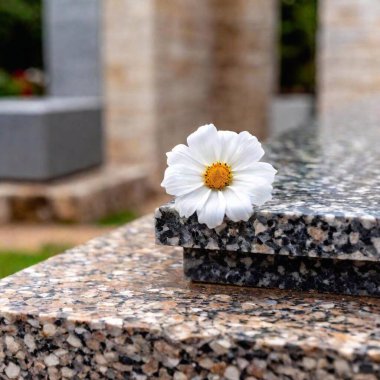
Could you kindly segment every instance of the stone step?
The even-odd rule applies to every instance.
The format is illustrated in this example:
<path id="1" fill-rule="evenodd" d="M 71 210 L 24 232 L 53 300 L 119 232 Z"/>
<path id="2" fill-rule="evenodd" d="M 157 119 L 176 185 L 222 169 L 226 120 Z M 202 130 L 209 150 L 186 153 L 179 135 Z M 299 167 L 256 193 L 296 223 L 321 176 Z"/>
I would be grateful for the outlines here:
<path id="1" fill-rule="evenodd" d="M 75 222 L 91 222 L 96 221 L 105 216 L 140 205 L 146 198 L 149 192 L 145 167 L 138 165 L 123 165 L 109 164 L 93 170 L 77 174 L 53 181 L 39 183 L 31 182 L 1 182 L 0 187 L 0 222 L 5 223 L 12 221 L 22 221 L 45 222 L 52 221 Z"/>
<path id="2" fill-rule="evenodd" d="M 380 152 L 378 148 L 380 112 L 376 102 L 372 101 L 327 115 L 316 125 L 312 124 L 285 134 L 267 144 L 265 161 L 271 162 L 278 170 L 277 180 L 274 184 L 273 200 L 261 207 L 255 207 L 253 215 L 247 222 L 233 222 L 227 218 L 221 226 L 211 229 L 199 223 L 195 214 L 188 218 L 181 218 L 172 204 L 162 206 L 156 212 L 156 239 L 159 244 L 178 246 L 185 248 L 185 273 L 189 279 L 196 281 L 265 287 L 276 287 L 301 290 L 315 290 L 347 294 L 380 295 Z"/>
<path id="3" fill-rule="evenodd" d="M 156 379 L 176 379 L 197 378 L 201 379 L 278 378 L 298 379 L 319 378 L 328 380 L 337 379 L 374 379 L 380 377 L 380 300 L 368 297 L 358 298 L 319 294 L 189 283 L 182 274 L 182 253 L 179 247 L 155 246 L 152 216 L 148 216 L 116 231 L 0 281 L 0 377 L 17 378 Z"/>

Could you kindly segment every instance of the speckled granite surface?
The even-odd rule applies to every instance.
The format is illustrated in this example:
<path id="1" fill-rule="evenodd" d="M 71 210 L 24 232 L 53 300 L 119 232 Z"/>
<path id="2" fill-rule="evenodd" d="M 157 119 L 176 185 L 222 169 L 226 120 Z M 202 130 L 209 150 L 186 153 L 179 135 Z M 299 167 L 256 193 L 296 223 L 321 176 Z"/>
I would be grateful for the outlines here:
<path id="1" fill-rule="evenodd" d="M 156 212 L 156 239 L 158 244 L 200 249 L 259 253 L 275 255 L 301 256 L 331 258 L 347 260 L 380 261 L 380 217 L 369 217 L 335 216 L 318 212 L 313 215 L 303 214 L 297 210 L 281 211 L 274 210 L 268 201 L 268 205 L 255 212 L 248 222 L 231 222 L 227 217 L 222 225 L 214 229 L 209 229 L 206 225 L 198 223 L 196 213 L 188 218 L 180 218 L 172 203 L 160 207 Z M 277 181 L 275 192 L 280 192 L 279 188 L 286 185 Z M 280 202 L 282 198 L 277 198 L 270 203 L 272 204 Z M 344 214 L 344 206 L 341 206 L 340 212 Z M 310 202 L 315 202 L 311 197 Z"/>
<path id="2" fill-rule="evenodd" d="M 253 216 L 246 222 L 233 222 L 226 217 L 222 225 L 214 229 L 198 223 L 196 213 L 188 218 L 181 218 L 171 202 L 155 211 L 157 244 L 185 247 L 185 272 L 188 278 L 198 281 L 264 287 L 275 287 L 302 290 L 314 289 L 320 291 L 348 294 L 380 296 L 380 150 L 377 145 L 380 138 L 380 99 L 353 105 L 347 109 L 323 116 L 317 125 L 311 125 L 290 132 L 267 144 L 265 160 L 270 162 L 279 170 L 274 185 L 273 200 L 261 207 L 255 207 Z"/>
<path id="3" fill-rule="evenodd" d="M 257 254 L 242 252 L 208 250 L 184 248 L 184 273 L 189 280 L 212 283 L 230 284 L 244 286 L 267 288 L 276 288 L 302 291 L 315 290 L 320 292 L 335 293 L 353 295 L 380 296 L 380 263 L 371 261 L 362 261 L 315 258 L 300 256 L 289 256 Z"/>
<path id="4" fill-rule="evenodd" d="M 196 215 L 181 219 L 171 204 L 161 207 L 156 214 L 156 232 L 157 242 L 166 245 L 178 245 L 182 247 L 299 256 L 319 257 L 371 261 L 380 261 L 380 150 L 378 145 L 380 140 L 380 97 L 367 102 L 353 105 L 347 109 L 324 115 L 316 127 L 312 125 L 288 133 L 269 143 L 266 148 L 265 161 L 269 161 L 279 170 L 274 185 L 273 200 L 261 207 L 255 208 L 254 214 L 248 222 L 234 223 L 226 219 L 223 225 L 215 229 L 208 229 L 207 226 L 198 224 Z"/>
<path id="5" fill-rule="evenodd" d="M 43 379 L 202 379 L 319 379 L 324 380 L 343 379 L 372 380 L 380 377 L 380 300 L 366 297 L 360 298 L 303 293 L 276 290 L 193 284 L 183 278 L 182 248 L 156 246 L 154 242 L 153 217 L 149 216 L 111 234 L 93 241 L 29 269 L 0 281 L 0 378 Z"/>

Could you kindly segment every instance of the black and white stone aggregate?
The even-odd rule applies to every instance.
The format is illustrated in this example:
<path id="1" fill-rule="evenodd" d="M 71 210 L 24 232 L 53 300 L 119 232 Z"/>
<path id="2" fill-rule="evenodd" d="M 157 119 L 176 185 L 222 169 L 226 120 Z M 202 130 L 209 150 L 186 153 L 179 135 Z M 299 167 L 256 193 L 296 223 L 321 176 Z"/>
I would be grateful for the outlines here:
<path id="1" fill-rule="evenodd" d="M 184 248 L 184 272 L 186 277 L 193 281 L 200 282 L 217 283 L 264 288 L 276 288 L 303 291 L 313 291 L 355 295 L 380 296 L 380 263 L 359 261 L 318 258 L 257 254 L 239 252 L 193 249 Z"/>
<path id="2" fill-rule="evenodd" d="M 200 249 L 260 253 L 272 255 L 320 257 L 348 260 L 380 261 L 380 220 L 373 218 L 356 218 L 345 216 L 324 215 L 316 213 L 314 215 L 304 214 L 298 212 L 282 211 L 256 210 L 250 219 L 246 222 L 233 222 L 226 217 L 222 225 L 214 229 L 210 229 L 204 224 L 199 224 L 195 213 L 190 218 L 181 218 L 175 209 L 174 204 L 170 203 L 156 210 L 156 240 L 158 244 Z"/>

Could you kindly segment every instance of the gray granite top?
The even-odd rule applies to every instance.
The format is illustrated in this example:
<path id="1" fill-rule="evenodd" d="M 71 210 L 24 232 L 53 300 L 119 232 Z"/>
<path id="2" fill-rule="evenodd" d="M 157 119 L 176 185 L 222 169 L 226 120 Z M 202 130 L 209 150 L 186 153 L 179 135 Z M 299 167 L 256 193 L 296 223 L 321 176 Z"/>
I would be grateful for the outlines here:
<path id="1" fill-rule="evenodd" d="M 325 379 L 376 379 L 380 374 L 380 299 L 356 298 L 264 289 L 258 289 L 189 283 L 184 279 L 182 267 L 182 248 L 155 246 L 151 215 L 114 232 L 0 281 L 0 378 L 33 378 L 150 379 L 222 379 L 237 380 L 241 378 L 277 379 Z"/>
<path id="2" fill-rule="evenodd" d="M 177 245 L 189 248 L 200 248 L 273 254 L 373 261 L 380 261 L 380 151 L 378 144 L 380 137 L 380 115 L 379 98 L 339 111 L 322 116 L 318 123 L 289 132 L 269 142 L 266 146 L 265 160 L 270 162 L 279 170 L 274 185 L 273 200 L 261 207 L 255 208 L 253 216 L 248 222 L 234 223 L 226 218 L 223 225 L 215 229 L 209 229 L 204 225 L 198 224 L 196 214 L 187 219 L 179 217 L 172 204 L 161 207 L 156 213 L 156 235 L 158 243 L 166 245 Z"/>

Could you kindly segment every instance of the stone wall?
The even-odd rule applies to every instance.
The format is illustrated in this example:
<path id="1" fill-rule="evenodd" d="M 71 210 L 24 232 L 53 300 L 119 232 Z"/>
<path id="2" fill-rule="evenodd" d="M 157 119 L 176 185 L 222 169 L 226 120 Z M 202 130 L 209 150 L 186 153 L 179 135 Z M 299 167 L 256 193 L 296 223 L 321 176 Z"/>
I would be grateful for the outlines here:
<path id="1" fill-rule="evenodd" d="M 185 139 L 196 127 L 213 121 L 209 108 L 209 101 L 211 92 L 212 54 L 213 34 L 210 2 L 202 0 L 155 0 L 155 66 L 156 118 L 155 122 L 157 147 L 157 158 L 160 178 L 162 176 L 166 160 L 165 153 L 178 143 L 185 143 Z"/>
<path id="2" fill-rule="evenodd" d="M 276 74 L 275 46 L 277 9 L 275 0 L 110 0 L 104 3 L 104 29 L 105 43 L 104 64 L 109 158 L 114 161 L 145 163 L 152 174 L 152 184 L 157 185 L 165 166 L 165 153 L 178 143 L 185 142 L 185 137 L 199 125 L 212 122 L 222 129 L 249 130 L 261 138 L 265 136 L 268 112 Z"/>
<path id="3" fill-rule="evenodd" d="M 154 125 L 155 119 L 153 61 L 154 53 L 153 49 L 154 23 L 154 3 L 149 0 L 108 0 L 103 3 L 103 62 L 106 117 L 106 130 L 108 146 L 108 159 L 114 162 L 135 163 L 146 162 L 146 157 L 155 157 L 154 136 Z"/>
<path id="4" fill-rule="evenodd" d="M 278 5 L 276 0 L 212 0 L 212 10 L 214 22 L 214 37 L 213 52 L 214 64 L 212 74 L 212 84 L 211 103 L 212 119 L 219 128 L 239 131 L 244 130 L 250 131 L 260 138 L 264 138 L 267 134 L 269 105 L 275 87 L 277 66 L 276 49 Z"/>
<path id="5" fill-rule="evenodd" d="M 380 2 L 375 0 L 320 0 L 319 13 L 320 31 L 319 36 L 318 79 L 319 105 L 322 110 L 366 96 L 380 92 Z"/>

